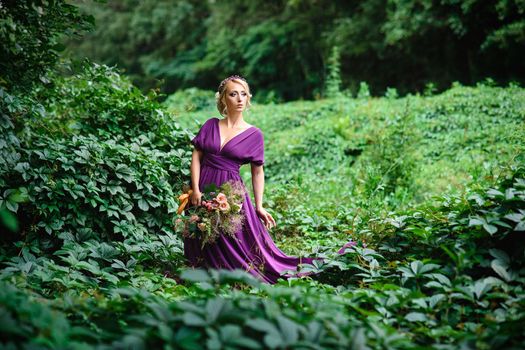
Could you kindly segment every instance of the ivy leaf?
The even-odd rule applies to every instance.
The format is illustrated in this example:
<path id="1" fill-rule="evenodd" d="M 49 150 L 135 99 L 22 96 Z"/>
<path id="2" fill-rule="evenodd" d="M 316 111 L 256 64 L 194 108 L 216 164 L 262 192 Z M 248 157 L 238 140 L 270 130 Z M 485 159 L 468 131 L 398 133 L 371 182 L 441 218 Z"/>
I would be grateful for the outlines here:
<path id="1" fill-rule="evenodd" d="M 510 259 L 507 253 L 501 250 L 492 248 L 494 249 L 489 249 L 489 253 L 495 258 L 503 263 L 503 265 L 508 266 L 509 262 L 510 264 Z"/>
<path id="2" fill-rule="evenodd" d="M 484 219 L 479 217 L 474 217 L 470 218 L 468 226 L 470 227 L 473 226 L 477 226 L 482 225 L 486 223 Z"/>
<path id="3" fill-rule="evenodd" d="M 183 321 L 186 325 L 191 326 L 204 326 L 207 324 L 205 320 L 202 317 L 190 312 L 186 312 L 183 316 Z"/>
<path id="4" fill-rule="evenodd" d="M 149 205 L 147 201 L 141 198 L 140 200 L 139 198 L 138 204 L 139 208 L 144 211 L 148 211 L 149 209 Z"/>
<path id="5" fill-rule="evenodd" d="M 275 325 L 268 321 L 264 319 L 251 319 L 246 322 L 247 326 L 261 332 L 266 333 L 264 340 L 266 345 L 270 348 L 275 348 L 283 345 L 283 340 L 280 333 Z"/>
<path id="6" fill-rule="evenodd" d="M 498 231 L 496 230 L 498 230 L 496 226 L 486 223 L 485 224 L 484 222 L 483 227 L 490 235 L 492 235 Z"/>
<path id="7" fill-rule="evenodd" d="M 500 260 L 495 260 L 491 261 L 491 266 L 494 271 L 506 281 L 509 282 L 513 279 L 512 278 L 507 270 L 507 266 Z"/>
<path id="8" fill-rule="evenodd" d="M 207 272 L 201 269 L 187 269 L 182 272 L 180 276 L 182 279 L 194 282 L 210 282 L 211 278 Z"/>
<path id="9" fill-rule="evenodd" d="M 425 314 L 417 312 L 409 312 L 405 317 L 405 319 L 411 322 L 423 322 L 427 321 L 427 317 Z"/>
<path id="10" fill-rule="evenodd" d="M 525 231 L 525 220 L 520 222 L 515 226 L 514 231 Z"/>

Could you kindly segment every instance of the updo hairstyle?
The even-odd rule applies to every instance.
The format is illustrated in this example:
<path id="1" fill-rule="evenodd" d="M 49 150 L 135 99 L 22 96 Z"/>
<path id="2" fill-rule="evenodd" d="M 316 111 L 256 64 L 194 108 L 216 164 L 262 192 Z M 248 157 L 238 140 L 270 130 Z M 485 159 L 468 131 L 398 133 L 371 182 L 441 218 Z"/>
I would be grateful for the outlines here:
<path id="1" fill-rule="evenodd" d="M 246 80 L 242 77 L 238 75 L 232 75 L 221 81 L 220 86 L 219 84 L 218 90 L 215 94 L 216 104 L 218 110 L 222 116 L 227 116 L 227 109 L 225 99 L 227 90 L 226 85 L 228 81 L 232 81 L 241 84 L 247 92 L 247 97 L 246 110 L 251 106 L 251 99 L 252 95 L 251 95 L 249 86 Z"/>

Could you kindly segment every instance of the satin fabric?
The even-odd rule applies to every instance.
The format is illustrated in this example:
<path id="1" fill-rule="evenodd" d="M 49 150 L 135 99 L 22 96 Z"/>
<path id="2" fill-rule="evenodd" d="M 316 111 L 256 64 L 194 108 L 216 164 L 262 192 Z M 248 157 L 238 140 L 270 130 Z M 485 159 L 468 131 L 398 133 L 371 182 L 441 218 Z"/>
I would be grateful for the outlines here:
<path id="1" fill-rule="evenodd" d="M 289 274 L 281 275 L 284 270 L 296 270 L 299 263 L 311 263 L 318 258 L 288 256 L 276 246 L 263 223 L 257 215 L 248 193 L 246 193 L 243 205 L 243 212 L 246 219 L 242 228 L 233 237 L 222 234 L 216 243 L 208 244 L 201 248 L 201 241 L 197 238 L 184 238 L 184 253 L 190 266 L 206 268 L 241 269 L 248 272 L 267 283 L 274 283 L 280 278 L 289 278 Z M 244 184 L 239 172 L 240 166 L 249 163 L 264 165 L 264 137 L 262 132 L 258 127 L 253 126 L 236 135 L 228 141 L 220 148 L 219 118 L 210 118 L 202 126 L 197 134 L 191 141 L 196 149 L 203 151 L 199 181 L 199 188 L 202 192 L 206 185 L 213 183 L 218 186 L 231 179 L 237 180 Z"/>

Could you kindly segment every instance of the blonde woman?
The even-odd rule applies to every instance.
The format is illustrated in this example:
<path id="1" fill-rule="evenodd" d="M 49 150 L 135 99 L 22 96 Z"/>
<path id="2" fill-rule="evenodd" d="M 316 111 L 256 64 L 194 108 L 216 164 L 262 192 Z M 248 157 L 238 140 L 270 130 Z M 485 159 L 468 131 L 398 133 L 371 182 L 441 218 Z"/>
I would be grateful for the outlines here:
<path id="1" fill-rule="evenodd" d="M 220 83 L 216 96 L 217 107 L 223 118 L 210 118 L 202 126 L 191 142 L 194 146 L 191 165 L 192 193 L 190 199 L 191 205 L 200 205 L 203 187 L 212 183 L 218 186 L 229 180 L 237 180 L 243 183 L 239 171 L 241 165 L 250 163 L 255 206 L 251 204 L 250 196 L 246 193 L 242 207 L 245 218 L 243 227 L 232 237 L 222 234 L 216 243 L 206 245 L 202 248 L 199 238 L 184 238 L 184 254 L 193 267 L 233 269 L 242 269 L 269 283 L 275 283 L 279 277 L 288 277 L 280 274 L 286 270 L 296 270 L 299 263 L 312 263 L 313 258 L 303 258 L 287 256 L 277 248 L 267 230 L 275 226 L 276 222 L 263 206 L 264 174 L 263 168 L 264 160 L 264 136 L 260 129 L 244 120 L 243 111 L 250 106 L 250 88 L 245 79 L 237 75 L 232 75 Z"/>

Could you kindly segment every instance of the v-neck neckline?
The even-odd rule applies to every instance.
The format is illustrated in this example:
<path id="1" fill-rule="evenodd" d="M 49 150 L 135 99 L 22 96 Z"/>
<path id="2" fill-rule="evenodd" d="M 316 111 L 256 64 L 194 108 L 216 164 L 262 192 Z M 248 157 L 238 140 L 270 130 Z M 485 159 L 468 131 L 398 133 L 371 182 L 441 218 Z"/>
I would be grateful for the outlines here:
<path id="1" fill-rule="evenodd" d="M 216 123 L 217 131 L 219 138 L 219 153 L 222 152 L 222 151 L 226 146 L 228 144 L 235 138 L 239 136 L 244 133 L 253 128 L 255 128 L 255 126 L 251 126 L 239 133 L 234 136 L 224 143 L 221 148 L 221 142 L 220 125 L 219 126 L 220 119 L 218 118 L 216 118 L 217 122 Z"/>

